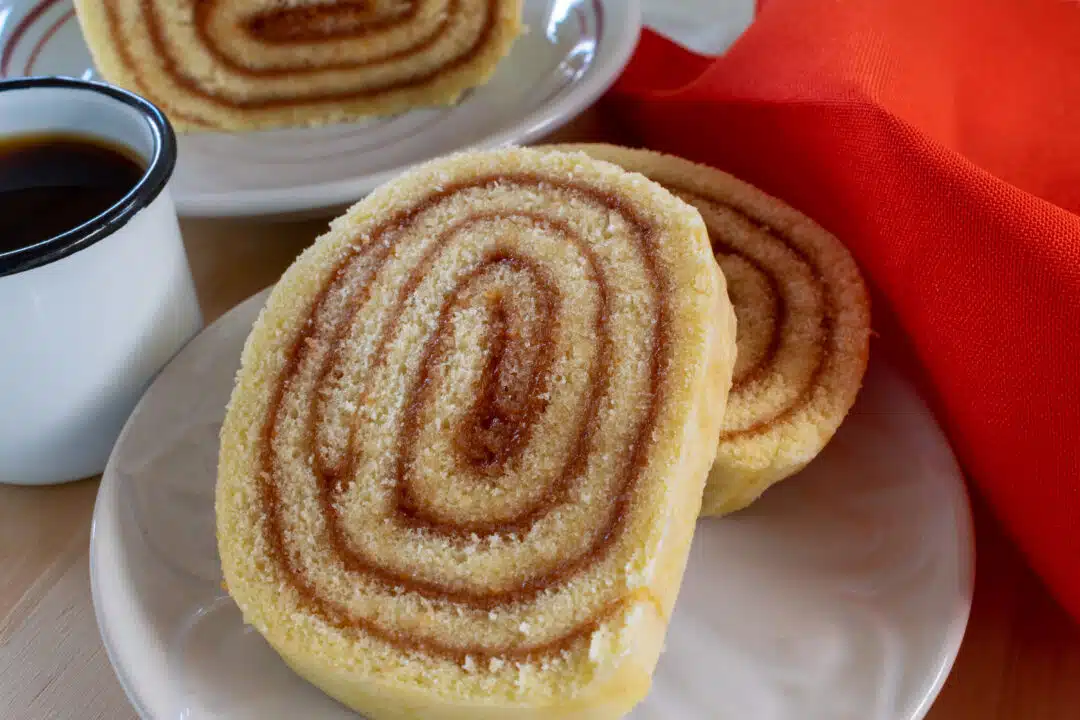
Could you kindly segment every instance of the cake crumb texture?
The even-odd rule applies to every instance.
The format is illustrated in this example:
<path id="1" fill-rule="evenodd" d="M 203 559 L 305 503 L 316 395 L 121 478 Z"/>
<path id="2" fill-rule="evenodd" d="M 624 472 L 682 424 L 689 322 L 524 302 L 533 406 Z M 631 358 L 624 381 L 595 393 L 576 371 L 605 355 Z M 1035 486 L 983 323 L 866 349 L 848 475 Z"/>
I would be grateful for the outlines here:
<path id="1" fill-rule="evenodd" d="M 76 13 L 95 65 L 107 81 L 137 93 L 158 105 L 179 131 L 264 129 L 297 126 L 316 126 L 402 112 L 413 108 L 454 104 L 466 90 L 485 84 L 522 30 L 522 0 L 133 0 L 75 0 Z"/>
<path id="2" fill-rule="evenodd" d="M 649 178 L 579 152 L 507 148 L 454 155 L 427 162 L 381 187 L 337 218 L 276 283 L 247 340 L 221 435 L 216 503 L 218 544 L 228 590 L 249 622 L 300 675 L 369 718 L 621 718 L 647 694 L 683 573 L 735 366 L 735 315 L 700 212 Z"/>
<path id="3" fill-rule="evenodd" d="M 706 222 L 715 256 L 725 276 L 738 323 L 737 358 L 717 453 L 703 499 L 704 515 L 722 515 L 747 507 L 771 486 L 801 470 L 825 448 L 854 404 L 867 367 L 870 330 L 870 299 L 858 266 L 844 245 L 835 237 L 791 207 L 722 171 L 670 155 L 603 144 L 552 146 L 578 150 L 648 176 L 696 207 Z"/>

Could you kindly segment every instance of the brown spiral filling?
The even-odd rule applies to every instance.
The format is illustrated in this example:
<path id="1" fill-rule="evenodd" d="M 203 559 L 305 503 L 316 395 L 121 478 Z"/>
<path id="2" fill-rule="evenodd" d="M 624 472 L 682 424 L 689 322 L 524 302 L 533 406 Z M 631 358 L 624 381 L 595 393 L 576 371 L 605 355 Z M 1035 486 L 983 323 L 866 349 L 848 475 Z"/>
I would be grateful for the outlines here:
<path id="1" fill-rule="evenodd" d="M 316 42 L 339 38 L 356 38 L 405 25 L 416 17 L 419 6 L 415 0 L 411 0 L 386 12 L 374 7 L 372 3 L 361 0 L 352 2 L 346 1 L 330 2 L 310 6 L 282 7 L 255 13 L 244 20 L 243 27 L 248 35 L 268 44 L 283 44 Z M 197 8 L 197 12 L 203 9 L 208 4 L 204 3 Z"/>
<path id="2" fill-rule="evenodd" d="M 139 9 L 148 38 L 169 79 L 187 92 L 219 107 L 241 109 L 270 109 L 313 103 L 346 101 L 424 85 L 467 64 L 489 41 L 496 24 L 497 0 L 487 0 L 483 25 L 472 41 L 439 67 L 405 78 L 395 79 L 363 88 L 241 99 L 230 97 L 204 84 L 186 72 L 167 40 L 156 0 L 139 0 Z M 420 0 L 413 0 L 388 14 L 378 12 L 367 2 L 335 2 L 255 13 L 240 22 L 238 29 L 251 39 L 266 45 L 315 45 L 336 40 L 365 38 L 406 26 L 417 15 Z M 459 15 L 461 0 L 452 0 L 433 28 L 407 45 L 381 56 L 360 61 L 318 64 L 303 61 L 288 65 L 256 67 L 245 64 L 228 55 L 212 36 L 210 27 L 216 13 L 221 11 L 220 0 L 197 0 L 193 8 L 191 21 L 198 39 L 214 60 L 232 72 L 251 77 L 291 76 L 335 70 L 351 70 L 392 65 L 424 52 L 443 36 L 451 20 Z M 133 74 L 139 91 L 146 95 L 148 84 L 140 72 L 122 28 L 116 5 L 122 0 L 103 0 L 112 40 L 124 64 Z M 166 112 L 191 123 L 203 125 L 205 121 L 162 105 Z"/>
<path id="3" fill-rule="evenodd" d="M 735 215 L 759 233 L 767 235 L 769 239 L 780 243 L 808 269 L 822 301 L 822 321 L 816 333 L 813 365 L 802 380 L 797 394 L 783 407 L 745 427 L 721 432 L 720 441 L 727 441 L 750 437 L 767 431 L 774 425 L 785 421 L 810 403 L 834 349 L 834 311 L 828 285 L 814 259 L 803 250 L 787 232 L 771 225 L 767 219 L 759 216 L 750 209 L 733 205 L 728 200 L 664 181 L 668 188 L 699 207 L 718 207 Z M 746 392 L 751 384 L 771 373 L 785 337 L 791 330 L 791 324 L 797 319 L 790 310 L 782 285 L 772 268 L 751 252 L 724 239 L 724 232 L 705 218 L 716 259 L 722 264 L 726 258 L 735 258 L 749 265 L 765 281 L 772 307 L 768 316 L 775 319 L 768 329 L 769 335 L 764 352 L 751 363 L 740 368 L 733 378 L 729 402 L 736 403 L 739 395 Z M 730 295 L 737 315 L 740 307 L 747 306 L 735 291 Z"/>
<path id="4" fill-rule="evenodd" d="M 479 611 L 524 604 L 600 561 L 622 534 L 648 453 L 664 395 L 666 366 L 670 363 L 668 288 L 655 253 L 656 228 L 620 196 L 586 186 L 524 174 L 485 177 L 444 187 L 371 229 L 363 246 L 352 248 L 317 295 L 276 384 L 261 438 L 259 491 L 265 520 L 262 529 L 269 555 L 307 610 L 342 630 L 359 631 L 403 649 L 462 661 L 466 656 L 526 659 L 558 653 L 587 638 L 606 618 L 640 599 L 655 601 L 639 591 L 616 600 L 557 637 L 538 643 L 499 647 L 453 644 L 382 625 L 322 596 L 287 547 L 283 527 L 278 432 L 286 397 L 315 341 L 329 340 L 310 400 L 309 424 L 301 431 L 302 454 L 310 456 L 330 551 L 347 572 L 381 586 Z M 456 587 L 390 568 L 349 538 L 336 501 L 351 482 L 359 451 L 352 422 L 344 452 L 330 452 L 319 434 L 332 410 L 323 399 L 342 377 L 346 336 L 360 317 L 376 277 L 401 238 L 422 214 L 468 190 L 498 187 L 554 189 L 597 208 L 619 214 L 627 224 L 653 295 L 653 331 L 648 338 L 648 402 L 644 413 L 633 420 L 633 442 L 626 448 L 615 495 L 598 533 L 574 556 L 563 557 L 554 566 L 526 569 L 503 586 L 483 589 Z M 520 455 L 546 405 L 544 389 L 551 380 L 553 334 L 565 309 L 557 285 L 542 265 L 503 242 L 460 278 L 444 298 L 433 333 L 424 342 L 417 373 L 408 385 L 392 463 L 393 523 L 421 530 L 421 536 L 458 540 L 471 534 L 519 537 L 555 508 L 571 501 L 570 492 L 586 467 L 612 377 L 608 305 L 613 291 L 591 247 L 566 222 L 531 211 L 474 213 L 443 228 L 399 287 L 386 323 L 378 329 L 373 359 L 354 404 L 363 407 L 368 383 L 400 329 L 402 311 L 440 254 L 469 226 L 494 219 L 531 223 L 574 246 L 587 263 L 586 278 L 595 284 L 598 300 L 591 324 L 598 350 L 589 367 L 570 449 L 547 488 L 512 514 L 464 523 L 447 517 L 412 493 L 410 473 L 423 409 L 440 390 L 433 371 L 448 350 L 450 318 L 483 279 L 500 267 L 521 274 L 533 292 L 536 312 L 525 315 L 497 291 L 485 296 L 487 351 L 472 404 L 458 427 L 449 430 L 457 453 L 456 464 L 484 482 L 497 482 L 504 468 Z M 325 307 L 342 293 L 350 294 L 335 316 L 327 317 Z"/>

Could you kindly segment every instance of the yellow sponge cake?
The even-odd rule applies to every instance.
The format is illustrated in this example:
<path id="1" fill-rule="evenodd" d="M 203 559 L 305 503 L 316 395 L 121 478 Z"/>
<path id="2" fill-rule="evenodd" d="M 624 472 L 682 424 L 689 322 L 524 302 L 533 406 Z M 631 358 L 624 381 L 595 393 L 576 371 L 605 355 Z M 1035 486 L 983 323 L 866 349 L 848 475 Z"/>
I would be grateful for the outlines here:
<path id="1" fill-rule="evenodd" d="M 521 30 L 521 0 L 167 0 L 75 0 L 77 16 L 96 67 L 107 81 L 138 93 L 159 105 L 179 130 L 237 130 L 324 124 L 399 112 L 415 107 L 453 103 L 465 90 L 486 82 Z"/>
<path id="2" fill-rule="evenodd" d="M 356 204 L 293 263 L 273 290 L 247 341 L 222 432 L 216 503 L 219 548 L 227 587 L 245 617 L 301 676 L 370 719 L 612 719 L 622 717 L 647 694 L 683 574 L 735 362 L 735 317 L 700 214 L 655 182 L 583 154 L 510 148 L 456 155 L 422 164 Z"/>
<path id="3" fill-rule="evenodd" d="M 796 210 L 726 173 L 670 155 L 602 144 L 569 146 L 649 176 L 695 206 L 705 219 L 717 260 L 727 280 L 738 323 L 738 355 L 717 454 L 703 500 L 704 515 L 721 515 L 746 507 L 772 485 L 804 468 L 826 446 L 854 403 L 866 369 L 870 332 L 869 295 L 854 259 L 840 241 Z"/>

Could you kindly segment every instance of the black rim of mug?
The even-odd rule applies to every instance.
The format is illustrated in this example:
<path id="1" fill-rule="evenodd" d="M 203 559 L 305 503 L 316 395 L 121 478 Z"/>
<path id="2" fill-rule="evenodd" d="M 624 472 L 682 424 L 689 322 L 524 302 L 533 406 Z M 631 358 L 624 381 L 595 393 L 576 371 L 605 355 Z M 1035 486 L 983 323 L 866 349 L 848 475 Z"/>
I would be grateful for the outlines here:
<path id="1" fill-rule="evenodd" d="M 75 228 L 32 245 L 0 253 L 0 277 L 25 271 L 54 262 L 93 245 L 114 233 L 130 221 L 133 216 L 155 200 L 167 184 L 174 170 L 177 152 L 175 133 L 165 114 L 151 102 L 140 96 L 118 87 L 101 82 L 58 76 L 37 76 L 0 81 L 0 92 L 55 88 L 92 92 L 105 95 L 139 111 L 147 121 L 154 138 L 153 153 L 147 168 L 137 184 L 122 199 L 99 215 Z"/>

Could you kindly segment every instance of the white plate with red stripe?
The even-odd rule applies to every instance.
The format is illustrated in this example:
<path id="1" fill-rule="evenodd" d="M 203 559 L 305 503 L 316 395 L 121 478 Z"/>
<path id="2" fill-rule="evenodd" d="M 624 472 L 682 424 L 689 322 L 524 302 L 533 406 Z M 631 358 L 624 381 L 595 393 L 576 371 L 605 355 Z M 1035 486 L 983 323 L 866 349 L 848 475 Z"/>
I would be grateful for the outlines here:
<path id="1" fill-rule="evenodd" d="M 239 133 L 207 133 L 181 136 L 173 192 L 180 214 L 191 216 L 297 215 L 336 212 L 411 165 L 454 150 L 526 143 L 556 130 L 582 112 L 612 84 L 628 60 L 636 44 L 641 25 L 639 0 L 524 0 L 524 22 L 529 32 L 517 40 L 491 80 L 453 107 L 418 110 L 381 119 L 326 127 Z M 69 0 L 0 0 L 0 77 L 55 75 L 92 78 L 97 76 Z"/>

